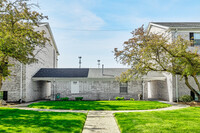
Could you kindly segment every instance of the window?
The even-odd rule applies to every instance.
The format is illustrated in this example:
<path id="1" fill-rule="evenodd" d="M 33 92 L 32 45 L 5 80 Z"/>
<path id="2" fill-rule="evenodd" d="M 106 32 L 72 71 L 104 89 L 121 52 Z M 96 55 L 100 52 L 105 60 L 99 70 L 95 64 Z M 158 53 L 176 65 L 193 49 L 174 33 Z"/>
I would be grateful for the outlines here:
<path id="1" fill-rule="evenodd" d="M 0 100 L 3 99 L 3 93 L 4 92 L 0 91 Z"/>
<path id="2" fill-rule="evenodd" d="M 0 91 L 0 99 L 7 100 L 8 94 L 8 92 L 6 91 Z"/>
<path id="3" fill-rule="evenodd" d="M 193 45 L 200 45 L 200 33 L 190 33 L 190 41 L 193 41 Z"/>
<path id="4" fill-rule="evenodd" d="M 120 86 L 120 93 L 127 93 L 128 91 L 128 83 L 126 82 L 127 83 L 122 83 L 121 81 Z"/>

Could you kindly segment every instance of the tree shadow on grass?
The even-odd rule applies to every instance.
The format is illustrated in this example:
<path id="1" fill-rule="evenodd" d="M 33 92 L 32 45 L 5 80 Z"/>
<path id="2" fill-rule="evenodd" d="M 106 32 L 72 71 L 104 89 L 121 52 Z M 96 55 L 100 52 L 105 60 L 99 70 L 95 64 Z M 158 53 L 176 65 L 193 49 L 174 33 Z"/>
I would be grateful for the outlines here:
<path id="1" fill-rule="evenodd" d="M 151 102 L 153 101 L 50 101 L 46 102 L 42 102 L 36 103 L 29 105 L 29 107 L 48 109 L 61 109 L 78 110 L 137 110 L 154 109 L 159 108 L 168 107 L 168 105 L 163 103 L 160 103 L 155 101 Z"/>
<path id="2" fill-rule="evenodd" d="M 68 113 L 48 112 L 44 112 L 32 111 L 13 109 L 4 109 L 0 108 L 0 132 L 10 133 L 11 132 L 49 132 L 47 133 L 54 132 L 81 132 L 86 118 L 86 114 L 80 113 Z"/>

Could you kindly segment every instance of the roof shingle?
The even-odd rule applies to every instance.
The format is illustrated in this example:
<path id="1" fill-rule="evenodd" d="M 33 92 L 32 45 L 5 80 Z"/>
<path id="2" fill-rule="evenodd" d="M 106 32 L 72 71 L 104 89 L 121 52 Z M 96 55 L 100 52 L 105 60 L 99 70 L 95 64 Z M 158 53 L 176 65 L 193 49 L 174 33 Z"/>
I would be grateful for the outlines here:
<path id="1" fill-rule="evenodd" d="M 64 78 L 81 78 L 88 77 L 88 75 L 89 69 L 87 68 L 42 68 L 32 77 L 34 78 L 43 77 L 47 77 L 51 78 L 53 77 L 57 78 L 55 77 Z"/>
<path id="2" fill-rule="evenodd" d="M 186 28 L 200 28 L 200 22 L 151 22 L 151 23 L 163 26 L 174 28 L 177 27 L 184 28 L 188 27 Z"/>

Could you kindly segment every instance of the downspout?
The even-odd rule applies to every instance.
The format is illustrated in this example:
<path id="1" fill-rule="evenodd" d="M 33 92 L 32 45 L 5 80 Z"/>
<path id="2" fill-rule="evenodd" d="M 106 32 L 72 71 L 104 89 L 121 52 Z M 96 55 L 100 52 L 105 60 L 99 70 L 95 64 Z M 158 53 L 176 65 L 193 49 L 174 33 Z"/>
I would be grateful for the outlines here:
<path id="1" fill-rule="evenodd" d="M 144 80 L 142 80 L 142 90 L 143 90 L 142 94 L 143 92 L 142 96 L 143 100 L 145 100 L 144 95 Z"/>
<path id="2" fill-rule="evenodd" d="M 179 93 L 178 82 L 178 75 L 175 76 L 176 88 L 176 101 L 178 102 Z M 174 38 L 174 39 L 177 38 L 177 29 L 175 29 Z"/>
<path id="3" fill-rule="evenodd" d="M 102 64 L 102 76 L 109 76 L 114 77 L 114 75 L 104 74 L 104 64 Z"/>
<path id="4" fill-rule="evenodd" d="M 22 71 L 23 67 L 23 64 L 21 62 L 20 67 L 21 65 L 20 72 L 20 98 L 19 102 L 22 103 L 23 93 L 23 69 Z"/>
<path id="5" fill-rule="evenodd" d="M 178 103 L 179 92 L 178 94 L 179 91 L 178 90 L 178 76 L 176 74 L 176 99 Z"/>
<path id="6" fill-rule="evenodd" d="M 102 76 L 104 76 L 104 65 L 102 63 Z"/>
<path id="7" fill-rule="evenodd" d="M 55 77 L 53 80 L 53 99 L 55 102 Z"/>

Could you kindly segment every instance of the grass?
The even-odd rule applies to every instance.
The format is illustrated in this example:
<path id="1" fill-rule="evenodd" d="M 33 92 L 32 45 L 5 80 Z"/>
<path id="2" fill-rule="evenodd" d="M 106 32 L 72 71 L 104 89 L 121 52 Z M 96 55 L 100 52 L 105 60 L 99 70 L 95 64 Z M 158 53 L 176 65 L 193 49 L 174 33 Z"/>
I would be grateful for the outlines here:
<path id="1" fill-rule="evenodd" d="M 34 103 L 28 106 L 29 107 L 33 108 L 50 109 L 59 109 L 76 110 L 141 110 L 154 109 L 167 107 L 171 106 L 171 105 L 155 101 L 46 101 L 48 102 L 44 102 Z"/>
<path id="2" fill-rule="evenodd" d="M 24 110 L 12 109 L 1 107 L 0 108 L 0 132 L 7 133 L 19 132 L 26 133 L 47 133 L 45 132 L 52 133 L 58 132 L 60 133 L 64 132 L 77 133 L 81 133 L 83 128 L 86 117 L 86 114 L 82 113 L 72 113 L 44 112 L 32 111 Z"/>
<path id="3" fill-rule="evenodd" d="M 140 132 L 147 133 L 195 133 L 199 133 L 200 131 L 200 107 L 190 107 L 188 108 L 170 111 L 159 111 L 143 112 L 119 113 L 115 113 L 115 116 L 117 120 L 119 126 L 122 133 L 133 133 L 131 132 L 138 133 L 142 133 Z"/>

